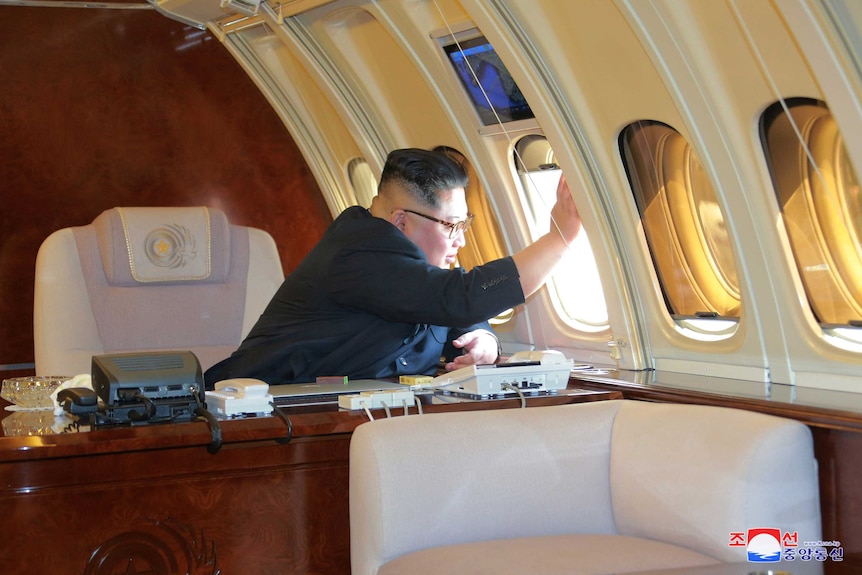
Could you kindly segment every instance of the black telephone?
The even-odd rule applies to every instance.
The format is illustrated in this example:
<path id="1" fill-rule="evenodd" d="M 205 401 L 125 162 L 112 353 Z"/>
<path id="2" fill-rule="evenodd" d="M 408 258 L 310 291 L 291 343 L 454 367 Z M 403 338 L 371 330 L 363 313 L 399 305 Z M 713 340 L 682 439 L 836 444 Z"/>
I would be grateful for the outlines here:
<path id="1" fill-rule="evenodd" d="M 95 413 L 98 409 L 98 397 L 95 391 L 88 388 L 80 387 L 62 389 L 58 392 L 57 399 L 58 402 L 66 412 L 75 415 L 82 415 L 91 413 Z"/>

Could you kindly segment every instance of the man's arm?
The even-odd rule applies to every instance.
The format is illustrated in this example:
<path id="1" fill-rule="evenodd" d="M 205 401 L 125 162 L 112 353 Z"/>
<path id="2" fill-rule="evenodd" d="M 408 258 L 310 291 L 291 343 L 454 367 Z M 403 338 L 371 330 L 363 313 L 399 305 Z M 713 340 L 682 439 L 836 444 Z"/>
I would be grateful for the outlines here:
<path id="1" fill-rule="evenodd" d="M 569 246 L 576 238 L 581 228 L 581 221 L 564 176 L 561 176 L 557 189 L 557 200 L 551 211 L 551 230 L 532 244 L 517 253 L 512 257 L 518 270 L 521 287 L 526 298 L 543 285 L 555 266 L 565 254 Z M 452 340 L 452 346 L 462 350 L 462 355 L 457 356 L 445 366 L 448 371 L 474 364 L 489 364 L 497 361 L 501 352 L 500 342 L 489 328 L 476 329 L 467 332 Z"/>
<path id="2" fill-rule="evenodd" d="M 581 221 L 564 176 L 561 176 L 557 189 L 557 201 L 551 211 L 551 230 L 532 244 L 513 255 L 513 259 L 519 272 L 521 284 L 525 297 L 529 297 L 543 285 L 556 264 L 561 260 L 569 246 L 576 238 L 581 228 Z"/>

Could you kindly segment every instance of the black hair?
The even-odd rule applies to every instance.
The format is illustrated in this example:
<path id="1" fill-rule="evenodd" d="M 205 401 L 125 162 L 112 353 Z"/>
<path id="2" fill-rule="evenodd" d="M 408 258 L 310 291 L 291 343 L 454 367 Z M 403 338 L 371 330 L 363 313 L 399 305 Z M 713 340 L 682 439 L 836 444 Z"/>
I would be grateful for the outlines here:
<path id="1" fill-rule="evenodd" d="M 443 149 L 427 150 L 415 148 L 390 151 L 385 163 L 378 188 L 378 192 L 387 184 L 391 182 L 399 184 L 411 195 L 424 205 L 435 208 L 440 206 L 439 192 L 456 188 L 466 188 L 468 183 L 468 175 L 462 164 L 454 159 L 452 155 Z"/>

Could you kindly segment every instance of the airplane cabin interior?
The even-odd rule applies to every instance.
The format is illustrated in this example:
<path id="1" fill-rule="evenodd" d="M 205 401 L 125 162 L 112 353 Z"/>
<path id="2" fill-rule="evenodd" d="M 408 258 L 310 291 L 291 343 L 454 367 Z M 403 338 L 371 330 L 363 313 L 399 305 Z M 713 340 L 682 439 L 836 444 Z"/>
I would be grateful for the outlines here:
<path id="1" fill-rule="evenodd" d="M 862 2 L 844 0 L 0 0 L 0 191 L 0 378 L 4 379 L 0 415 L 0 563 L 5 574 L 169 574 L 622 573 L 719 575 L 773 573 L 842 575 L 862 572 L 862 26 Z M 488 320 L 502 352 L 497 363 L 376 380 L 326 372 L 308 385 L 243 379 L 207 382 L 203 374 L 240 346 L 279 288 L 348 208 L 372 206 L 389 152 L 404 148 L 439 149 L 465 169 L 470 222 L 440 222 L 464 240 L 453 267 L 468 273 L 562 231 L 555 220 L 558 185 L 564 178 L 582 226 L 537 293 Z"/>

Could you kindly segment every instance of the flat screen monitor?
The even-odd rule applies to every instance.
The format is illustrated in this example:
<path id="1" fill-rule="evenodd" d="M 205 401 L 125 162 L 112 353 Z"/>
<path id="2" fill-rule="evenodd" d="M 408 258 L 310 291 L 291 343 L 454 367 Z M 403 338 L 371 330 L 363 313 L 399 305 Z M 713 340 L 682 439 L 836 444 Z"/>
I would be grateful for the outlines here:
<path id="1" fill-rule="evenodd" d="M 534 118 L 534 114 L 519 88 L 492 46 L 483 35 L 473 38 L 443 46 L 444 51 L 466 91 L 483 126 L 490 126 L 503 123 Z"/>

